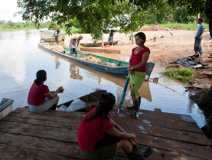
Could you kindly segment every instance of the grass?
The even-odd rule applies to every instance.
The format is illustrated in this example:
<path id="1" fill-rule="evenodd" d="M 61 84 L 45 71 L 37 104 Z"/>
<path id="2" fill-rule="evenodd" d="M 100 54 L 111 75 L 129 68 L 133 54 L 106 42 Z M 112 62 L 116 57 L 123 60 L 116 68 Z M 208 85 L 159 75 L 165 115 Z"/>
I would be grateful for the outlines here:
<path id="1" fill-rule="evenodd" d="M 180 30 L 191 30 L 196 31 L 197 29 L 197 23 L 187 23 L 189 24 L 183 23 L 168 23 L 166 24 L 157 24 L 160 26 L 165 27 L 172 28 Z M 208 28 L 209 28 L 207 23 L 206 25 L 205 23 L 205 27 Z M 146 25 L 149 26 L 153 26 L 156 24 L 152 24 L 150 25 Z"/>
<path id="2" fill-rule="evenodd" d="M 185 83 L 187 82 L 191 82 L 192 76 L 194 72 L 192 69 L 184 68 L 179 69 L 177 68 L 172 68 L 174 69 L 170 69 L 163 72 L 161 73 L 169 77 L 176 79 Z"/>

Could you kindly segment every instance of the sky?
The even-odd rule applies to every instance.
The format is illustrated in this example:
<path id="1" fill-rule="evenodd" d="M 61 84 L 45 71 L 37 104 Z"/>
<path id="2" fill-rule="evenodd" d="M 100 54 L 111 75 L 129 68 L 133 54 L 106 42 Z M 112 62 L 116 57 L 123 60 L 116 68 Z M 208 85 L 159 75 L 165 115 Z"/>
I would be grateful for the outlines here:
<path id="1" fill-rule="evenodd" d="M 10 20 L 14 22 L 18 22 L 22 21 L 21 16 L 22 15 L 19 15 L 15 17 L 12 15 L 16 12 L 20 11 L 21 9 L 17 7 L 17 0 L 0 0 L 1 4 L 0 11 L 0 20 L 4 20 L 8 21 Z"/>

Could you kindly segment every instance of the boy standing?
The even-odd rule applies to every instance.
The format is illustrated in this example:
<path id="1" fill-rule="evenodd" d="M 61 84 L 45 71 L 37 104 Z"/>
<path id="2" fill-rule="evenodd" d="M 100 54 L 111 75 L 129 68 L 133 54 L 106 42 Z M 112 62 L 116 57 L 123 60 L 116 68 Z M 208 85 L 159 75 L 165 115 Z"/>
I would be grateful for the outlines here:
<path id="1" fill-rule="evenodd" d="M 203 19 L 201 18 L 199 18 L 198 21 L 199 26 L 198 27 L 197 32 L 195 36 L 195 40 L 194 47 L 195 55 L 198 55 L 198 51 L 200 55 L 202 58 L 203 56 L 201 43 L 203 36 L 202 35 L 205 28 L 205 25 L 201 23 L 203 23 Z"/>

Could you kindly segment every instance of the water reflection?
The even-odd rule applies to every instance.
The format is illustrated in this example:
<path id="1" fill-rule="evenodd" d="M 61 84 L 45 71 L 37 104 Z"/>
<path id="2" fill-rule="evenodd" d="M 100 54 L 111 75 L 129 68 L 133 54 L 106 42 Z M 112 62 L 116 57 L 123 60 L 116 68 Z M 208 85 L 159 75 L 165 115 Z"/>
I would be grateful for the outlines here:
<path id="1" fill-rule="evenodd" d="M 83 77 L 81 74 L 80 76 L 79 67 L 72 63 L 70 63 L 70 71 L 71 75 L 70 73 L 70 78 L 75 79 L 82 80 L 83 78 Z"/>
<path id="2" fill-rule="evenodd" d="M 55 56 L 55 69 L 59 69 L 58 68 L 60 65 L 59 57 L 57 56 Z"/>

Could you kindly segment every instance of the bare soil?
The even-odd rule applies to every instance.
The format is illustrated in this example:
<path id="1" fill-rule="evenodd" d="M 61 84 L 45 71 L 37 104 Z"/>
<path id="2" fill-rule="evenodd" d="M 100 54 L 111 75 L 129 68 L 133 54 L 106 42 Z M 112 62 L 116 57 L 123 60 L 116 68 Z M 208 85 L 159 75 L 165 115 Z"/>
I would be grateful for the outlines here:
<path id="1" fill-rule="evenodd" d="M 166 67 L 172 62 L 179 58 L 183 58 L 194 55 L 194 39 L 196 31 L 177 30 L 161 31 L 163 30 L 155 31 L 155 27 L 152 27 L 154 31 L 142 31 L 146 34 L 147 40 L 145 44 L 148 48 L 149 47 L 151 52 L 149 61 L 151 61 L 160 64 L 161 67 Z M 208 39 L 210 38 L 209 31 L 205 31 L 203 35 L 202 46 L 204 56 L 203 56 L 202 60 L 203 64 L 208 64 L 209 68 L 205 69 L 195 69 L 195 78 L 192 85 L 199 88 L 210 87 L 212 83 L 212 41 Z M 119 44 L 108 48 L 112 49 L 116 49 L 121 50 L 121 54 L 124 56 L 131 56 L 131 51 L 136 45 L 132 43 L 129 39 L 129 35 L 125 35 L 117 33 L 114 34 L 114 40 L 119 40 Z"/>

